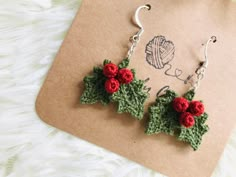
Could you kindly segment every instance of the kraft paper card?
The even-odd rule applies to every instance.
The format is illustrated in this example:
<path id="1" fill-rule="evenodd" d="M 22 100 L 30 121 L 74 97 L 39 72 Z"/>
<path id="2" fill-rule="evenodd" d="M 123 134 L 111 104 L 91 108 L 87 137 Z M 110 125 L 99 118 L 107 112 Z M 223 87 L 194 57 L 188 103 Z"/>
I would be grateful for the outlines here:
<path id="1" fill-rule="evenodd" d="M 235 57 L 236 49 L 236 23 L 236 4 L 227 0 L 213 1 L 207 0 L 203 1 L 171 0 L 160 1 L 152 0 L 147 1 L 141 0 L 123 0 L 117 1 L 106 0 L 100 1 L 84 0 L 63 44 L 50 70 L 37 99 L 36 109 L 41 119 L 51 125 L 141 164 L 171 177 L 206 177 L 210 176 L 236 123 L 235 114 L 236 61 Z M 208 52 L 209 62 L 205 77 L 196 93 L 195 100 L 204 100 L 206 112 L 210 115 L 207 123 L 210 128 L 209 132 L 203 136 L 203 140 L 199 150 L 195 151 L 187 144 L 178 141 L 173 137 L 163 134 L 147 136 L 144 132 L 148 118 L 147 113 L 140 122 L 127 114 L 116 114 L 116 104 L 104 106 L 99 103 L 92 105 L 82 105 L 79 100 L 84 88 L 83 78 L 92 72 L 93 66 L 100 66 L 105 58 L 117 64 L 126 56 L 130 44 L 128 39 L 139 30 L 131 20 L 137 7 L 148 3 L 153 7 L 150 11 L 142 10 L 139 16 L 145 30 L 131 59 L 130 68 L 136 68 L 137 78 L 142 79 L 150 78 L 146 85 L 151 88 L 149 99 L 145 104 L 145 112 L 149 105 L 154 103 L 157 91 L 167 84 L 180 95 L 188 91 L 189 85 L 177 78 L 185 79 L 195 71 L 201 61 L 204 61 L 203 44 L 213 35 L 217 36 L 218 41 L 214 44 L 210 44 Z M 171 58 L 160 55 L 158 59 L 162 65 L 155 66 L 147 61 L 146 47 L 150 41 L 159 36 L 163 36 L 164 43 L 161 50 L 167 50 L 169 45 L 173 50 Z M 168 70 L 169 75 L 164 73 Z"/>

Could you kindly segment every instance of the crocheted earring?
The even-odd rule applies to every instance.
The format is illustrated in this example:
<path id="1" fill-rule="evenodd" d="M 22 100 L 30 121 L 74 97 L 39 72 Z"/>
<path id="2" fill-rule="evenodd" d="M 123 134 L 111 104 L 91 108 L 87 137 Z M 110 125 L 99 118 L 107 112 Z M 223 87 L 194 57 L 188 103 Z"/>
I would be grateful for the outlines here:
<path id="1" fill-rule="evenodd" d="M 172 90 L 169 90 L 169 86 L 163 87 L 157 94 L 156 102 L 153 106 L 149 107 L 149 120 L 146 131 L 148 135 L 161 133 L 162 132 L 171 135 L 176 136 L 178 140 L 183 141 L 189 143 L 194 150 L 197 150 L 202 140 L 202 136 L 210 129 L 205 123 L 208 117 L 208 115 L 205 111 L 204 105 L 202 101 L 193 100 L 196 90 L 199 86 L 200 82 L 203 78 L 205 74 L 205 71 L 208 65 L 208 61 L 207 54 L 208 44 L 211 42 L 216 43 L 216 37 L 212 36 L 207 42 L 205 48 L 205 61 L 200 63 L 200 65 L 195 72 L 195 76 L 196 80 L 191 83 L 192 87 L 182 96 L 178 96 L 176 92 Z M 159 96 L 162 91 L 166 90 L 164 95 Z"/>
<path id="2" fill-rule="evenodd" d="M 113 63 L 109 60 L 104 60 L 103 66 L 98 66 L 94 67 L 92 75 L 89 75 L 84 78 L 85 89 L 80 99 L 82 104 L 93 104 L 99 102 L 101 102 L 104 106 L 111 102 L 114 102 L 118 104 L 118 108 L 117 112 L 122 113 L 126 112 L 131 114 L 134 117 L 138 119 L 142 119 L 144 112 L 144 103 L 148 96 L 148 93 L 150 89 L 145 87 L 144 84 L 149 80 L 140 80 L 136 78 L 134 69 L 128 69 L 129 62 L 132 55 L 136 46 L 140 39 L 140 37 L 144 31 L 144 30 L 139 20 L 138 16 L 140 9 L 144 9 L 151 10 L 151 5 L 145 5 L 138 8 L 135 13 L 135 21 L 137 25 L 140 29 L 135 35 L 130 38 L 132 44 L 129 50 L 125 59 L 123 59 L 121 63 L 117 65 Z"/>

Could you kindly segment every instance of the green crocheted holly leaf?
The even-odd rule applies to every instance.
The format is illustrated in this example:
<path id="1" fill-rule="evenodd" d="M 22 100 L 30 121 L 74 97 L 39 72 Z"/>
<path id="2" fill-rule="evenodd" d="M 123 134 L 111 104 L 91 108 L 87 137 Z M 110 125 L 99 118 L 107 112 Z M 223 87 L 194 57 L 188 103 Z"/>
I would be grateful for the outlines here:
<path id="1" fill-rule="evenodd" d="M 181 127 L 180 132 L 180 134 L 178 136 L 178 140 L 183 141 L 184 141 L 190 144 L 194 150 L 197 150 L 201 143 L 202 139 L 202 137 L 209 129 L 208 125 L 205 125 L 205 123 L 208 117 L 208 115 L 209 114 L 205 113 L 200 116 L 196 117 L 195 118 L 195 125 L 193 127 L 189 128 Z"/>
<path id="2" fill-rule="evenodd" d="M 111 61 L 107 59 L 106 58 L 103 62 L 103 66 L 105 66 L 107 64 L 111 63 Z"/>
<path id="3" fill-rule="evenodd" d="M 105 83 L 107 78 L 104 76 L 103 72 L 103 68 L 99 67 L 94 67 L 94 69 L 92 75 L 86 76 L 84 79 L 85 89 L 80 99 L 81 103 L 84 104 L 93 104 L 99 102 L 100 102 L 105 105 L 111 102 L 111 101 L 116 103 L 118 104 L 118 108 L 117 112 L 120 113 L 129 113 L 136 118 L 140 120 L 143 116 L 144 112 L 144 103 L 148 96 L 148 94 L 146 90 L 145 92 L 144 85 L 145 81 L 141 80 L 139 80 L 136 78 L 134 69 L 131 69 L 131 72 L 133 72 L 134 78 L 132 82 L 128 84 L 121 84 L 119 90 L 116 92 L 112 94 L 107 93 L 104 86 Z M 118 65 L 119 69 L 120 69 L 128 67 L 129 63 L 129 59 L 127 58 L 126 58 Z M 106 59 L 103 63 L 103 66 L 109 63 L 111 63 L 111 61 Z"/>
<path id="4" fill-rule="evenodd" d="M 113 102 L 117 102 L 118 104 L 118 108 L 117 112 L 120 113 L 129 113 L 136 118 L 140 120 L 141 119 L 142 119 L 144 112 L 144 103 L 148 96 L 148 93 L 144 91 L 144 85 L 145 81 L 141 80 L 134 79 L 130 84 L 122 84 L 118 92 L 112 94 L 111 98 Z M 135 74 L 134 70 L 130 70 L 133 72 L 133 73 L 135 77 Z"/>
<path id="5" fill-rule="evenodd" d="M 126 68 L 127 68 L 129 64 L 129 60 L 130 59 L 127 58 L 123 59 L 121 63 L 118 65 L 119 69 Z"/>
<path id="6" fill-rule="evenodd" d="M 148 125 L 146 130 L 145 133 L 150 135 L 151 134 L 157 134 L 162 132 L 170 135 L 174 135 L 174 131 L 176 126 L 180 126 L 179 125 L 177 117 L 177 113 L 172 109 L 171 103 L 172 101 L 176 96 L 177 94 L 173 91 L 167 90 L 165 94 L 159 97 L 157 97 L 155 105 L 149 107 L 149 116 L 150 114 Z"/>
<path id="7" fill-rule="evenodd" d="M 186 93 L 184 94 L 184 98 L 185 98 L 190 101 L 192 101 L 195 95 L 195 93 L 193 89 L 191 90 L 190 90 Z"/>
<path id="8" fill-rule="evenodd" d="M 202 115 L 197 117 L 195 115 L 195 123 L 193 127 L 189 128 L 185 128 L 185 127 L 180 125 L 179 120 L 179 113 L 178 113 L 173 109 L 172 104 L 173 99 L 177 97 L 177 95 L 174 91 L 168 90 L 167 90 L 165 94 L 159 97 L 157 97 L 156 102 L 154 105 L 149 108 L 149 120 L 145 133 L 150 135 L 152 134 L 165 133 L 174 136 L 176 136 L 178 140 L 183 141 L 189 143 L 194 150 L 197 150 L 202 140 L 202 136 L 207 132 L 209 128 L 205 123 L 208 117 L 207 113 L 203 113 Z M 184 97 L 190 101 L 192 101 L 195 95 L 194 90 L 191 90 L 184 94 Z"/>
<path id="9" fill-rule="evenodd" d="M 80 102 L 83 104 L 93 104 L 99 102 L 100 102 L 105 105 L 109 103 L 110 101 L 110 94 L 107 93 L 104 87 L 104 82 L 105 84 L 106 79 L 103 74 L 103 69 L 100 67 L 94 67 L 93 72 L 93 74 L 85 77 L 84 79 L 85 89 L 81 97 L 80 98 Z M 109 60 L 105 60 L 104 63 L 107 62 L 109 62 Z"/>

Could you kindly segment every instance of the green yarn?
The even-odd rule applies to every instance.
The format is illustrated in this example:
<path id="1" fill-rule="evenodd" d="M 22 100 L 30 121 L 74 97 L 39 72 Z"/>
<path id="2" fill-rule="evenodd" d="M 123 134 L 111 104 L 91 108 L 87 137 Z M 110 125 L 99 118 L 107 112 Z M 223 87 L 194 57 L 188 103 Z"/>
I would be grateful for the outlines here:
<path id="1" fill-rule="evenodd" d="M 112 94 L 107 93 L 104 86 L 107 78 L 104 76 L 102 67 L 94 67 L 92 74 L 84 77 L 84 81 L 85 87 L 83 94 L 81 95 L 80 102 L 83 104 L 94 104 L 98 102 L 103 103 L 101 104 L 106 105 L 112 102 L 117 103 L 117 113 L 129 113 L 135 118 L 139 120 L 143 119 L 144 111 L 144 103 L 148 97 L 148 94 L 145 90 L 145 81 L 137 79 L 135 75 L 135 69 L 130 69 L 134 76 L 134 78 L 132 82 L 128 84 L 121 84 L 119 90 Z M 156 98 L 156 103 L 149 108 L 149 121 L 145 133 L 149 135 L 153 134 L 164 133 L 174 136 L 176 136 L 178 140 L 186 142 L 190 144 L 194 150 L 197 150 L 200 145 L 202 140 L 202 136 L 208 131 L 209 127 L 205 123 L 208 117 L 207 113 L 204 113 L 200 116 L 195 116 L 195 123 L 192 127 L 188 128 L 180 125 L 179 120 L 179 114 L 174 110 L 172 106 L 172 102 L 178 95 L 173 91 L 167 90 L 165 94 L 160 96 Z M 191 90 L 184 94 L 184 96 L 187 100 L 192 101 L 195 94 L 194 90 Z M 129 64 L 129 59 L 126 58 L 118 65 L 119 69 L 127 68 Z M 104 60 L 103 66 L 112 62 L 109 60 Z"/>
<path id="2" fill-rule="evenodd" d="M 103 62 L 103 66 L 107 64 L 111 63 L 111 61 L 107 59 L 106 58 Z"/>
<path id="3" fill-rule="evenodd" d="M 173 99 L 177 97 L 177 95 L 174 91 L 168 90 L 167 90 L 165 94 L 159 97 L 158 96 L 155 103 L 153 106 L 149 107 L 149 120 L 145 133 L 149 135 L 153 134 L 164 133 L 174 136 L 176 136 L 178 140 L 183 141 L 189 143 L 194 150 L 197 150 L 202 140 L 202 136 L 207 132 L 209 128 L 205 123 L 208 117 L 207 113 L 205 113 L 200 116 L 195 116 L 195 123 L 193 127 L 189 128 L 185 128 L 185 127 L 180 125 L 178 118 L 179 114 L 172 108 L 172 103 Z M 191 102 L 194 97 L 194 90 L 190 90 L 183 96 Z"/>
<path id="4" fill-rule="evenodd" d="M 148 124 L 148 128 L 146 130 L 146 134 L 155 134 L 163 132 L 168 134 L 173 135 L 175 126 L 178 125 L 176 112 L 172 109 L 171 104 L 170 104 L 172 101 L 176 96 L 176 95 L 173 91 L 167 90 L 165 95 L 163 95 L 159 97 L 157 97 L 155 105 L 149 107 L 149 112 L 150 120 Z"/>
<path id="5" fill-rule="evenodd" d="M 84 80 L 83 80 L 85 85 L 85 89 L 80 99 L 80 102 L 83 104 L 93 104 L 99 102 L 100 102 L 104 105 L 108 105 L 106 104 L 110 103 L 110 94 L 107 93 L 104 87 L 104 86 L 106 79 L 103 74 L 103 69 L 100 67 L 94 67 L 93 72 L 93 74 L 88 76 L 85 76 Z"/>
<path id="6" fill-rule="evenodd" d="M 202 137 L 209 129 L 208 125 L 205 125 L 205 123 L 208 117 L 208 115 L 209 114 L 205 113 L 200 116 L 196 118 L 195 119 L 195 125 L 193 127 L 189 128 L 187 128 L 181 127 L 180 132 L 177 138 L 181 141 L 184 141 L 190 144 L 194 150 L 197 150 L 201 143 L 202 139 Z"/>
<path id="7" fill-rule="evenodd" d="M 118 65 L 119 69 L 126 68 L 127 68 L 129 64 L 129 60 L 130 59 L 127 58 L 123 59 L 121 63 Z"/>
<path id="8" fill-rule="evenodd" d="M 192 101 L 195 95 L 195 93 L 193 89 L 191 90 L 190 90 L 186 93 L 184 94 L 184 98 L 185 98 L 190 101 Z"/>
<path id="9" fill-rule="evenodd" d="M 118 108 L 117 112 L 119 113 L 123 113 L 125 112 L 129 113 L 136 118 L 140 120 L 141 119 L 143 118 L 144 112 L 144 103 L 148 96 L 148 94 L 147 93 L 143 91 L 145 81 L 141 80 L 137 80 L 136 78 L 129 84 L 122 84 L 118 92 L 114 93 L 113 93 L 111 98 L 113 102 L 117 102 L 118 104 Z M 135 72 L 134 70 L 130 70 L 133 72 L 133 73 L 135 77 Z"/>
<path id="10" fill-rule="evenodd" d="M 105 82 L 107 78 L 103 75 L 103 68 L 101 67 L 94 67 L 94 69 L 92 75 L 85 76 L 84 80 L 85 88 L 83 93 L 80 98 L 80 102 L 83 104 L 94 104 L 100 101 L 103 105 L 107 105 L 111 102 L 117 103 L 117 112 L 120 113 L 129 113 L 135 118 L 139 120 L 143 118 L 144 112 L 144 103 L 148 97 L 148 93 L 144 90 L 144 87 L 145 81 L 137 79 L 135 76 L 135 72 L 132 68 L 131 70 L 134 76 L 134 78 L 132 82 L 128 84 L 122 84 L 120 85 L 120 89 L 116 92 L 112 94 L 107 93 L 104 87 Z M 119 69 L 126 68 L 128 67 L 129 63 L 129 58 L 128 60 L 127 58 L 122 60 L 122 62 L 118 65 Z M 112 62 L 109 60 L 104 60 L 103 65 L 107 64 Z"/>

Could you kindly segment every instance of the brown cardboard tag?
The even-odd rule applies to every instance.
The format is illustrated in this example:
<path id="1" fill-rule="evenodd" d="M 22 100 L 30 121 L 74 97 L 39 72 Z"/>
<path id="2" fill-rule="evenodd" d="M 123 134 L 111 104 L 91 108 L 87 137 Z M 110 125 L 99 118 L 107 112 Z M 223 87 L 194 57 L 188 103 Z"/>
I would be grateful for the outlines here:
<path id="1" fill-rule="evenodd" d="M 210 131 L 204 136 L 202 144 L 198 151 L 194 152 L 190 146 L 178 141 L 174 138 L 163 134 L 148 136 L 144 134 L 147 116 L 141 121 L 137 121 L 127 114 L 117 114 L 115 105 L 102 106 L 101 104 L 89 105 L 80 105 L 79 100 L 84 87 L 82 78 L 89 74 L 94 66 L 101 65 L 104 59 L 109 59 L 118 64 L 126 55 L 128 48 L 128 38 L 139 30 L 132 24 L 131 19 L 137 7 L 148 3 L 143 0 L 128 1 L 124 0 L 116 1 L 106 0 L 100 1 L 84 0 L 77 16 L 50 70 L 37 99 L 36 108 L 39 115 L 46 123 L 86 140 L 171 177 L 195 177 L 210 176 L 223 150 L 231 131 L 236 123 L 234 116 L 235 100 L 235 89 L 236 64 L 235 55 L 236 9 L 235 4 L 227 0 L 213 1 L 174 1 L 168 0 L 162 1 L 148 0 L 152 7 L 152 11 L 141 11 L 140 18 L 145 30 L 131 60 L 130 68 L 135 68 L 139 79 L 151 78 L 147 85 L 151 87 L 150 97 L 145 106 L 146 111 L 148 106 L 155 101 L 156 92 L 164 86 L 168 85 L 179 94 L 186 92 L 188 86 L 174 77 L 166 76 L 163 68 L 157 69 L 149 64 L 146 60 L 145 48 L 149 41 L 159 35 L 165 36 L 166 40 L 171 40 L 175 46 L 174 57 L 171 62 L 173 68 L 179 68 L 184 71 L 183 76 L 193 73 L 202 59 L 204 52 L 200 53 L 203 44 L 212 34 L 217 36 L 219 42 L 209 47 L 209 66 L 195 98 L 204 101 L 209 117 L 207 123 L 210 127 Z"/>

